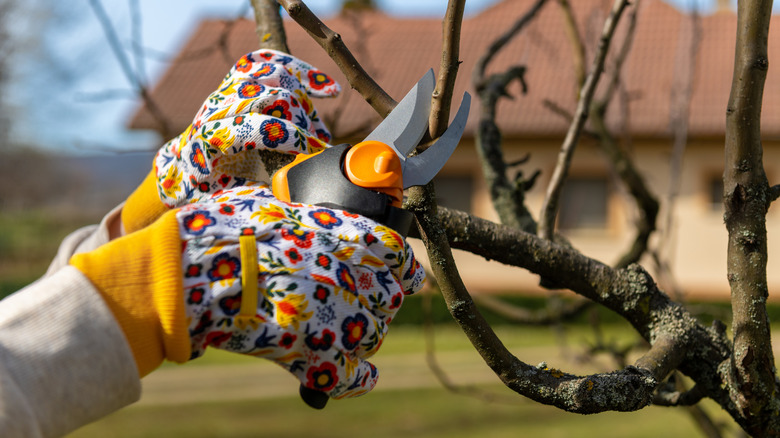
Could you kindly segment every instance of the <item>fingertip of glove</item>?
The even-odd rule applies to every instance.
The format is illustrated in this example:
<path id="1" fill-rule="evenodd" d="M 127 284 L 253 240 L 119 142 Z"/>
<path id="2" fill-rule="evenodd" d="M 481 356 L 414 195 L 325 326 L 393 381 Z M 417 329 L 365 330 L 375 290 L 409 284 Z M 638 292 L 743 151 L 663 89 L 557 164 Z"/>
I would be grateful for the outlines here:
<path id="1" fill-rule="evenodd" d="M 323 392 L 312 389 L 307 387 L 301 384 L 299 388 L 299 393 L 301 398 L 306 404 L 312 408 L 320 410 L 325 407 L 329 399 L 328 395 Z"/>

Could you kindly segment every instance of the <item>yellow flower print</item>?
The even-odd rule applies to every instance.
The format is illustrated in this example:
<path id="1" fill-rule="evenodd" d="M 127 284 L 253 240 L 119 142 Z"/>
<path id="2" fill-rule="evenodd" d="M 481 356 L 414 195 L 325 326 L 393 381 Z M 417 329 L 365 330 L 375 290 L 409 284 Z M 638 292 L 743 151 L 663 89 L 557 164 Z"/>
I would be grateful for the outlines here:
<path id="1" fill-rule="evenodd" d="M 387 227 L 381 225 L 376 227 L 374 231 L 382 234 L 381 239 L 385 247 L 390 249 L 396 252 L 400 251 L 404 247 L 404 243 L 402 239 L 399 234 Z"/>
<path id="2" fill-rule="evenodd" d="M 169 166 L 169 168 L 165 176 L 160 183 L 160 187 L 167 198 L 175 198 L 178 193 L 181 189 L 181 185 L 183 176 L 182 174 L 175 165 Z"/>
<path id="3" fill-rule="evenodd" d="M 280 206 L 273 204 L 269 204 L 269 207 L 261 206 L 259 210 L 251 215 L 249 219 L 258 219 L 261 223 L 266 224 L 276 222 L 285 219 L 286 215 L 284 211 Z"/>
<path id="4" fill-rule="evenodd" d="M 235 137 L 231 135 L 230 129 L 227 126 L 222 129 L 217 130 L 208 141 L 211 145 L 217 148 L 221 151 L 224 152 L 234 143 Z"/>
<path id="5" fill-rule="evenodd" d="M 308 307 L 308 303 L 304 294 L 290 294 L 281 300 L 275 302 L 276 310 L 276 318 L 278 323 L 281 327 L 286 329 L 290 325 L 292 325 L 298 331 L 300 322 L 307 321 L 313 315 L 313 311 L 305 312 Z"/>

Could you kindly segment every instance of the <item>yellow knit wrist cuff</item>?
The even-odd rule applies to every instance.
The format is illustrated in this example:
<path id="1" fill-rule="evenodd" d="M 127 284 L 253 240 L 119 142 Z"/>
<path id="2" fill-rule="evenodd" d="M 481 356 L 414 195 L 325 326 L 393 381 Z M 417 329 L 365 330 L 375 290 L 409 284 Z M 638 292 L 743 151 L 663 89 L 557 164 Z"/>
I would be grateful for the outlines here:
<path id="1" fill-rule="evenodd" d="M 122 211 L 121 218 L 126 233 L 131 233 L 147 226 L 155 221 L 169 209 L 166 205 L 162 203 L 158 194 L 157 179 L 154 170 L 152 170 L 126 201 Z"/>
<path id="2" fill-rule="evenodd" d="M 191 350 L 183 299 L 181 248 L 176 210 L 171 210 L 150 226 L 115 240 L 89 253 L 72 256 L 70 263 L 86 275 L 100 292 L 125 333 L 133 353 L 141 376 L 146 375 L 160 365 L 164 358 L 180 363 L 189 360 Z"/>

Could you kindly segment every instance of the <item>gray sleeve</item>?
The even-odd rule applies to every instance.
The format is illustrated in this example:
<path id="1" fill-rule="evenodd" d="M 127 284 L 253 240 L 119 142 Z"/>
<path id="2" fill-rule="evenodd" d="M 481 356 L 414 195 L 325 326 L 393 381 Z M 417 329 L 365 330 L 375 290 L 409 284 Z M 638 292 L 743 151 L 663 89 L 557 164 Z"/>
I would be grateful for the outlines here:
<path id="1" fill-rule="evenodd" d="M 49 276 L 68 265 L 71 256 L 77 253 L 88 252 L 110 241 L 109 235 L 108 224 L 121 214 L 123 204 L 120 204 L 109 212 L 101 221 L 99 225 L 92 225 L 81 228 L 68 235 L 62 242 L 59 247 L 58 251 L 44 276 Z"/>
<path id="2" fill-rule="evenodd" d="M 138 400 L 141 392 L 140 380 L 131 351 L 120 328 L 99 294 L 84 275 L 74 267 L 67 266 L 0 301 L 0 436 L 7 438 L 59 437 Z"/>

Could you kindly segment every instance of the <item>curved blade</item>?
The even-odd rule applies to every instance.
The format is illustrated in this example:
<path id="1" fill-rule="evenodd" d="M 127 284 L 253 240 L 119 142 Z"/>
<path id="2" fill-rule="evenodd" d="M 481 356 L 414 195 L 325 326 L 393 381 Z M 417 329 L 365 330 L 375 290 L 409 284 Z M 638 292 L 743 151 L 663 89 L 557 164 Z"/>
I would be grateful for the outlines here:
<path id="1" fill-rule="evenodd" d="M 453 121 L 443 135 L 432 145 L 426 150 L 418 155 L 407 158 L 403 165 L 403 180 L 404 188 L 427 184 L 440 171 L 456 148 L 464 131 L 470 108 L 470 94 L 465 92 L 460 107 Z"/>
<path id="2" fill-rule="evenodd" d="M 430 69 L 405 96 L 390 113 L 363 141 L 374 140 L 382 142 L 394 148 L 402 161 L 406 160 L 406 155 L 415 148 L 424 134 L 427 128 L 432 96 L 435 84 L 433 69 Z"/>

